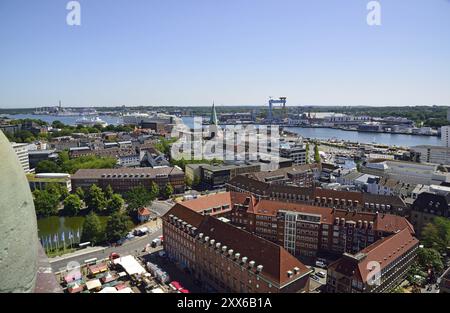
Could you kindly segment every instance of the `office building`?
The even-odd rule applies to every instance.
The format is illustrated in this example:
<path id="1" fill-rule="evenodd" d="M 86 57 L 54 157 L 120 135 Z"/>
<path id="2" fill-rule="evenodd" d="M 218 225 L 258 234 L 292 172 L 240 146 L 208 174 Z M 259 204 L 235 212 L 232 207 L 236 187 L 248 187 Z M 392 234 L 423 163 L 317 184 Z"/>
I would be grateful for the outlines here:
<path id="1" fill-rule="evenodd" d="M 70 192 L 72 191 L 70 174 L 62 173 L 41 173 L 37 174 L 27 174 L 27 178 L 31 189 L 33 191 L 37 189 L 42 190 L 46 188 L 48 184 L 55 184 L 60 185 L 66 188 Z"/>
<path id="2" fill-rule="evenodd" d="M 112 189 L 116 192 L 123 194 L 138 186 L 143 186 L 149 190 L 153 181 L 155 182 L 162 191 L 167 184 L 171 184 L 175 193 L 183 193 L 185 189 L 184 174 L 180 168 L 176 167 L 162 167 L 160 168 L 128 168 L 106 169 L 80 169 L 71 177 L 72 187 L 75 190 L 79 187 L 86 189 L 90 188 L 94 184 L 104 189 L 109 185 L 111 185 Z"/>
<path id="3" fill-rule="evenodd" d="M 306 164 L 306 148 L 302 145 L 293 145 L 285 144 L 280 147 L 280 156 L 284 158 L 287 158 L 292 160 L 294 165 L 299 165 Z"/>
<path id="4" fill-rule="evenodd" d="M 450 126 L 442 126 L 441 129 L 441 137 L 442 145 L 445 147 L 450 147 Z"/>
<path id="5" fill-rule="evenodd" d="M 25 173 L 29 173 L 30 172 L 29 161 L 28 149 L 27 148 L 28 144 L 24 143 L 11 143 L 12 145 L 13 150 L 14 150 Z"/>
<path id="6" fill-rule="evenodd" d="M 415 146 L 410 149 L 411 154 L 411 158 L 426 163 L 433 163 L 437 164 L 450 165 L 450 147 L 446 146 L 438 146 L 423 145 L 419 146 Z"/>

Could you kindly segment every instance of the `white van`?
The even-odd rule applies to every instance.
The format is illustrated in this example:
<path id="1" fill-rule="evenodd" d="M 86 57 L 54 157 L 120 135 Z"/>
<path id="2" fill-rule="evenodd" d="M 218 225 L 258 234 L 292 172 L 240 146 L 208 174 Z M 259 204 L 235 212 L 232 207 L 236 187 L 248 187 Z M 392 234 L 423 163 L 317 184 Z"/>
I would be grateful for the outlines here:
<path id="1" fill-rule="evenodd" d="M 324 268 L 326 267 L 326 264 L 322 261 L 316 261 L 315 264 L 317 267 Z"/>

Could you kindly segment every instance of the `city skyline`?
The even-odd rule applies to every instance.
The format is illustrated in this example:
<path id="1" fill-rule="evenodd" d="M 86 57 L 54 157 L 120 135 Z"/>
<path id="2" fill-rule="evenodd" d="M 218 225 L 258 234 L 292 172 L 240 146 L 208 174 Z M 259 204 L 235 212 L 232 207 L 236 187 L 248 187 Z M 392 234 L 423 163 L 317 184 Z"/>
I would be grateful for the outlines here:
<path id="1" fill-rule="evenodd" d="M 218 106 L 266 105 L 269 97 L 288 96 L 288 106 L 306 105 L 321 106 L 381 106 L 450 105 L 450 44 L 448 38 L 450 27 L 450 3 L 446 0 L 381 2 L 381 26 L 367 25 L 367 1 L 352 1 L 344 5 L 340 2 L 308 1 L 190 1 L 182 3 L 174 1 L 136 1 L 129 7 L 117 1 L 81 1 L 81 26 L 68 26 L 66 22 L 68 0 L 26 3 L 22 1 L 3 1 L 0 5 L 0 40 L 2 44 L 0 56 L 4 63 L 0 76 L 0 108 L 27 108 L 56 105 L 60 99 L 65 107 L 108 106 L 209 106 L 214 99 Z"/>

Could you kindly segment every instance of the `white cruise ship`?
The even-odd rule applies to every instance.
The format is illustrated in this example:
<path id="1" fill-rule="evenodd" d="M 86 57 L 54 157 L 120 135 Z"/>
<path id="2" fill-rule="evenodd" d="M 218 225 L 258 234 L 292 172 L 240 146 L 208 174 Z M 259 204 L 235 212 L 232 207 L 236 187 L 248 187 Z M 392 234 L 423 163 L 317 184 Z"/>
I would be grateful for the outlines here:
<path id="1" fill-rule="evenodd" d="M 100 125 L 103 127 L 104 127 L 108 126 L 107 122 L 104 121 L 97 116 L 97 117 L 92 118 L 88 118 L 84 117 L 75 121 L 77 125 L 89 126 Z"/>

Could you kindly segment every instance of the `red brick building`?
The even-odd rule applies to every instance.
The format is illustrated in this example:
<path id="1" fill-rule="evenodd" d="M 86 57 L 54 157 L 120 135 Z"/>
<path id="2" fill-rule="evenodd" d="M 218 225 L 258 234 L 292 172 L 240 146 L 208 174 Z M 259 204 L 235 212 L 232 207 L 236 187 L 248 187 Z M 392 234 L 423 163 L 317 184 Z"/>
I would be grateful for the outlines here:
<path id="1" fill-rule="evenodd" d="M 289 203 L 280 201 L 264 200 L 258 200 L 252 196 L 247 197 L 242 202 L 242 196 L 238 195 L 233 202 L 233 209 L 231 213 L 231 222 L 257 235 L 272 241 L 284 247 L 291 253 L 305 260 L 309 261 L 318 256 L 337 256 L 345 252 L 355 253 L 382 238 L 406 228 L 413 234 L 414 230 L 412 225 L 403 217 L 382 213 L 360 212 L 356 210 L 347 210 L 315 206 L 299 203 Z"/>
<path id="2" fill-rule="evenodd" d="M 244 246 L 252 246 L 259 240 L 269 241 L 290 255 L 307 262 L 313 262 L 319 257 L 338 259 L 345 265 L 332 272 L 330 276 L 339 280 L 339 288 L 329 290 L 332 292 L 350 291 L 367 292 L 383 292 L 395 285 L 404 275 L 407 269 L 416 256 L 417 240 L 414 236 L 414 228 L 404 217 L 382 213 L 361 212 L 354 209 L 347 210 L 296 203 L 259 199 L 251 195 L 243 193 L 230 192 L 209 196 L 205 202 L 201 198 L 177 204 L 173 209 L 172 215 L 183 220 L 189 218 L 188 224 L 193 225 L 196 230 L 201 228 L 203 235 L 218 241 L 222 244 L 227 241 L 225 232 L 214 233 L 217 223 L 223 223 L 208 215 L 220 216 L 220 212 L 225 212 L 233 225 L 244 231 L 247 237 L 240 238 L 240 244 Z M 344 274 L 337 274 L 343 268 L 359 266 L 359 271 L 372 260 L 380 261 L 383 276 L 382 287 L 372 288 L 367 279 L 343 278 Z M 213 270 L 207 263 L 219 261 L 208 256 L 204 258 L 205 262 L 201 263 L 203 249 L 193 238 L 186 248 L 186 253 L 191 253 L 191 258 L 180 255 L 178 259 L 193 263 L 197 273 L 205 273 L 199 278 L 216 279 L 210 276 Z M 180 252 L 176 238 L 168 247 L 175 254 Z M 210 207 L 227 208 L 225 211 L 205 209 Z M 239 246 L 239 250 L 245 249 L 236 242 L 232 247 Z M 194 259 L 192 255 L 192 246 L 196 249 Z M 167 223 L 168 230 L 174 228 Z M 223 228 L 233 227 L 227 224 Z M 201 213 L 190 217 L 195 212 Z M 354 273 L 353 269 L 347 273 Z M 351 285 L 355 279 L 355 286 Z M 350 285 L 344 285 L 350 281 Z"/>
<path id="3" fill-rule="evenodd" d="M 202 215 L 189 209 L 181 204 L 176 204 L 170 211 L 163 216 L 164 249 L 171 260 L 190 271 L 194 278 L 201 282 L 204 291 L 256 293 L 262 292 L 266 293 L 305 292 L 309 291 L 309 269 L 282 247 L 269 241 L 208 215 Z"/>
<path id="4" fill-rule="evenodd" d="M 294 203 L 301 203 L 316 206 L 343 209 L 348 209 L 369 212 L 379 212 L 399 215 L 404 216 L 408 215 L 407 204 L 398 196 L 375 195 L 367 193 L 324 189 L 316 187 L 302 187 L 274 184 L 254 178 L 248 175 L 241 175 L 235 177 L 227 183 L 227 190 L 232 191 L 250 194 L 259 199 L 263 199 L 280 201 Z"/>
<path id="5" fill-rule="evenodd" d="M 419 245 L 419 241 L 413 237 L 409 230 L 406 228 L 398 232 L 382 239 L 372 244 L 359 252 L 355 254 L 344 253 L 341 258 L 329 265 L 327 279 L 327 291 L 335 293 L 378 293 L 387 292 L 399 284 L 405 277 L 416 256 L 416 251 Z"/>
<path id="6" fill-rule="evenodd" d="M 134 187 L 143 186 L 149 190 L 153 181 L 159 186 L 160 190 L 170 183 L 174 189 L 174 193 L 183 193 L 185 189 L 184 172 L 180 169 L 176 167 L 162 167 L 160 168 L 128 168 L 106 169 L 81 169 L 71 176 L 72 189 L 75 190 L 80 187 L 86 190 L 94 184 L 104 189 L 110 184 L 114 191 L 122 194 L 126 193 Z"/>

